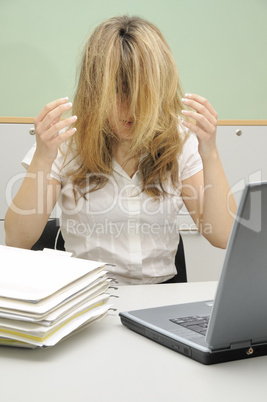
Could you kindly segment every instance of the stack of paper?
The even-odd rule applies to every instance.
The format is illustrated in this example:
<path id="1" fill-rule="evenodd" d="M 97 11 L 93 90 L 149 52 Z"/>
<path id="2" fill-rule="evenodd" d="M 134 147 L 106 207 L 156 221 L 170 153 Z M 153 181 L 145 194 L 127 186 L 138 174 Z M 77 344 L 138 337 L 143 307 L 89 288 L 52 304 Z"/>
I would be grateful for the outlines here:
<path id="1" fill-rule="evenodd" d="M 0 246 L 0 344 L 32 348 L 53 346 L 64 338 L 105 316 L 110 306 L 109 301 L 110 297 L 108 293 L 109 281 L 106 275 L 105 264 L 71 257 L 69 253 L 59 252 L 53 250 L 35 251 L 21 249 L 4 246 Z"/>

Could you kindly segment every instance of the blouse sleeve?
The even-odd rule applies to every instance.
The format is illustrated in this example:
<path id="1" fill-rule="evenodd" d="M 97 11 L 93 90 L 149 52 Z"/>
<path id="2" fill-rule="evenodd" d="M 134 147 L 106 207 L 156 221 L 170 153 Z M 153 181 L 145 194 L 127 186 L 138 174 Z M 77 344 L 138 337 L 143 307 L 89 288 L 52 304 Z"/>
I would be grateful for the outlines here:
<path id="1" fill-rule="evenodd" d="M 55 179 L 60 182 L 61 182 L 61 176 L 60 172 L 61 168 L 60 169 L 61 164 L 60 164 L 62 157 L 60 152 L 58 152 L 58 155 L 53 164 L 51 169 L 50 176 L 50 177 Z M 29 166 L 30 165 L 34 155 L 36 148 L 36 143 L 27 153 L 23 159 L 21 163 L 23 167 L 27 170 L 28 170 Z"/>
<path id="2" fill-rule="evenodd" d="M 198 142 L 197 138 L 195 134 L 191 133 L 185 143 L 182 151 L 178 159 L 180 180 L 182 181 L 192 176 L 203 169 L 202 159 L 201 158 L 198 151 Z"/>

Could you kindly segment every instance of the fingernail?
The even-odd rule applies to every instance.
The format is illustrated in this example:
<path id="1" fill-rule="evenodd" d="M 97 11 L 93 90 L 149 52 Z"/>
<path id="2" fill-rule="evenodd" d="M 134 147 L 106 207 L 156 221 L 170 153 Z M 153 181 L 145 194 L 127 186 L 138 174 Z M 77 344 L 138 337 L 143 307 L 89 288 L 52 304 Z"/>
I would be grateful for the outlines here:
<path id="1" fill-rule="evenodd" d="M 63 101 L 67 101 L 68 99 L 68 97 L 64 97 L 60 99 Z"/>
<path id="2" fill-rule="evenodd" d="M 190 98 L 192 94 L 190 93 L 185 93 L 185 97 Z"/>
<path id="3" fill-rule="evenodd" d="M 182 102 L 185 103 L 189 102 L 188 101 L 188 99 L 182 98 Z"/>
<path id="4" fill-rule="evenodd" d="M 181 110 L 182 115 L 183 114 L 186 114 L 186 111 L 185 110 Z"/>
<path id="5" fill-rule="evenodd" d="M 70 108 L 72 107 L 72 103 L 70 102 L 66 104 L 65 107 Z"/>
<path id="6" fill-rule="evenodd" d="M 77 116 L 75 115 L 76 116 L 72 116 L 71 121 L 74 122 L 77 120 Z"/>

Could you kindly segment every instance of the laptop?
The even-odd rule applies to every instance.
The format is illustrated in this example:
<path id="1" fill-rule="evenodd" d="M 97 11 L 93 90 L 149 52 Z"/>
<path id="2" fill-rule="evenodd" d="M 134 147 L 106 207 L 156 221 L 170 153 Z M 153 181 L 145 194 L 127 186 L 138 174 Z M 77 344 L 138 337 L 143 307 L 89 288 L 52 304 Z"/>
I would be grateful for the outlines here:
<path id="1" fill-rule="evenodd" d="M 218 284 L 214 301 L 204 301 L 166 306 L 123 312 L 119 314 L 122 323 L 130 329 L 171 349 L 203 364 L 211 364 L 260 356 L 267 354 L 267 182 L 247 184 L 242 194 L 228 244 L 221 274 Z"/>

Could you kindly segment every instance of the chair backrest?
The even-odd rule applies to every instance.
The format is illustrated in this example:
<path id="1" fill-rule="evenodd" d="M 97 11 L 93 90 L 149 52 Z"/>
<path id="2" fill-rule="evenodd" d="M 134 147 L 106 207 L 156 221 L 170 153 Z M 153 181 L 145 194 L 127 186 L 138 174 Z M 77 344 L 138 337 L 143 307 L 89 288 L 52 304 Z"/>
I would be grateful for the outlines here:
<path id="1" fill-rule="evenodd" d="M 61 234 L 59 223 L 59 219 L 55 218 L 57 219 L 52 219 L 48 221 L 41 236 L 37 242 L 33 245 L 32 250 L 43 250 L 44 248 L 48 248 L 55 249 L 63 251 L 65 250 L 64 244 L 64 240 Z"/>
<path id="2" fill-rule="evenodd" d="M 59 250 L 64 251 L 65 249 L 64 244 L 64 240 L 61 234 L 59 223 L 59 219 L 52 219 L 48 221 L 42 234 L 38 241 L 33 245 L 32 250 L 42 250 L 45 248 L 50 248 Z M 181 236 L 181 234 L 177 251 L 175 258 L 175 264 L 177 273 L 174 277 L 164 283 L 178 283 L 187 282 L 187 278 L 185 258 L 184 251 L 183 241 Z"/>
<path id="3" fill-rule="evenodd" d="M 183 240 L 181 234 L 180 236 L 179 243 L 175 258 L 175 264 L 177 272 L 176 279 L 176 281 L 174 282 L 180 283 L 187 282 L 187 278 L 186 265 L 184 249 Z"/>

